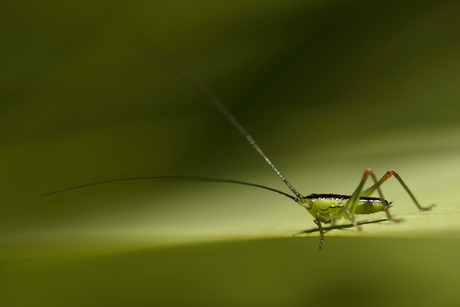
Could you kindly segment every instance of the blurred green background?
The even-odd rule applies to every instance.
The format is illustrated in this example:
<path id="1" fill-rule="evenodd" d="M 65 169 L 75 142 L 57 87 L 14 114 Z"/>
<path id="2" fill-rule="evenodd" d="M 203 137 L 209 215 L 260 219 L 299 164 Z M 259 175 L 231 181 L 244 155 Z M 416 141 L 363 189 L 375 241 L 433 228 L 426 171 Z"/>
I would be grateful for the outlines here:
<path id="1" fill-rule="evenodd" d="M 72 2 L 44 1 L 5 2 L 0 5 L 0 28 L 0 306 L 367 306 L 430 305 L 455 306 L 460 303 L 458 292 L 460 240 L 458 193 L 460 161 L 460 3 L 456 1 L 302 1 L 298 0 L 168 1 L 95 1 Z M 104 179 L 145 175 L 196 175 L 242 180 L 287 190 L 262 159 L 201 93 L 172 73 L 156 55 L 156 51 L 168 55 L 219 95 L 299 193 L 353 193 L 365 168 L 373 168 L 379 176 L 388 170 L 397 170 L 423 205 L 438 204 L 432 212 L 419 213 L 397 181 L 389 180 L 383 190 L 387 199 L 395 201 L 391 212 L 406 219 L 400 225 L 386 222 L 366 225 L 360 234 L 353 229 L 331 231 L 323 251 L 318 251 L 318 235 L 291 237 L 304 230 L 316 228 L 310 215 L 287 198 L 256 188 L 213 182 L 132 181 L 95 186 L 46 197 L 38 197 L 47 192 Z M 372 215 L 363 219 L 378 220 L 385 215 Z"/>

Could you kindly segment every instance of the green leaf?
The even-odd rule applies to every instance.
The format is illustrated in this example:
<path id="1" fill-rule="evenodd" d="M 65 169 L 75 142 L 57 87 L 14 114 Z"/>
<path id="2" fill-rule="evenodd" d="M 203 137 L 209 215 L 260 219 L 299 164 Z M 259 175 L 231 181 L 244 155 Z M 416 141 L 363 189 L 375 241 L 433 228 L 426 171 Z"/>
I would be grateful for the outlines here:
<path id="1" fill-rule="evenodd" d="M 0 62 L 0 145 L 0 306 L 258 306 L 401 305 L 454 306 L 460 303 L 455 288 L 458 277 L 458 189 L 460 162 L 460 111 L 458 15 L 460 8 L 456 1 L 241 1 L 166 1 L 16 2 L 3 5 L 0 16 L 3 23 Z M 149 49 L 169 55 L 220 97 L 294 187 L 301 193 L 353 193 L 365 169 L 371 168 L 380 176 L 390 169 L 398 172 L 423 206 L 437 204 L 432 211 L 420 213 L 397 181 L 390 180 L 382 186 L 385 198 L 394 202 L 391 212 L 405 221 L 397 224 L 385 221 L 383 214 L 359 217 L 364 231 L 339 226 L 327 233 L 323 252 L 318 251 L 318 236 L 311 215 L 286 197 L 252 187 L 212 182 L 152 181 L 120 182 L 74 190 L 46 197 L 41 194 L 99 180 L 145 175 L 184 175 L 226 178 L 256 183 L 287 191 L 284 185 L 246 141 L 198 91 L 172 73 Z"/>

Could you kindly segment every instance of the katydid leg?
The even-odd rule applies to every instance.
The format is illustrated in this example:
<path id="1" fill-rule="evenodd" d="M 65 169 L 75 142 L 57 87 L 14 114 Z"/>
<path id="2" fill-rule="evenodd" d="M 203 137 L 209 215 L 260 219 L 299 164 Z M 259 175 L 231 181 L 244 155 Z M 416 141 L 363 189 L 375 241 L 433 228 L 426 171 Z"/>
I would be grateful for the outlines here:
<path id="1" fill-rule="evenodd" d="M 321 222 L 320 221 L 320 216 L 319 211 L 316 215 L 316 220 L 315 218 L 314 222 L 318 227 L 320 234 L 320 240 L 319 249 L 321 250 L 324 243 L 324 233 Z"/>
<path id="2" fill-rule="evenodd" d="M 347 215 L 349 219 L 352 223 L 354 227 L 356 227 L 360 232 L 362 229 L 358 224 L 355 218 L 350 212 L 347 208 L 343 208 L 343 212 Z"/>
<path id="3" fill-rule="evenodd" d="M 388 174 L 388 173 L 392 174 L 389 176 L 393 176 L 396 177 L 396 178 L 405 190 L 409 195 L 415 204 L 419 209 L 420 210 L 425 211 L 429 210 L 435 206 L 435 204 L 433 204 L 427 207 L 422 207 L 416 199 L 412 192 L 411 192 L 407 186 L 401 178 L 397 173 L 393 171 L 390 171 L 386 173 Z"/>
<path id="4" fill-rule="evenodd" d="M 386 180 L 393 176 L 396 178 L 401 185 L 411 198 L 414 203 L 419 210 L 425 211 L 429 210 L 435 206 L 434 204 L 431 205 L 427 207 L 422 207 L 408 187 L 402 179 L 396 172 L 392 171 L 387 171 L 385 175 L 378 181 L 376 181 L 375 176 L 372 170 L 369 169 L 364 172 L 370 172 L 372 176 L 374 179 L 375 184 L 369 188 L 361 192 L 361 197 L 368 197 L 372 195 L 375 191 L 376 189 L 379 193 L 379 197 L 383 199 L 383 197 L 381 192 L 380 187 Z"/>
<path id="5" fill-rule="evenodd" d="M 401 219 L 396 219 L 392 217 L 389 211 L 390 206 L 384 197 L 380 187 L 385 181 L 396 173 L 392 171 L 388 172 L 378 181 L 374 173 L 371 169 L 364 170 L 364 172 L 361 180 L 357 188 L 354 192 L 350 198 L 347 208 L 353 217 L 360 197 L 369 197 L 377 190 L 379 197 L 384 203 L 385 207 L 384 210 L 387 216 L 388 220 L 400 223 Z M 374 185 L 367 189 L 363 191 L 363 187 L 369 176 L 371 176 L 372 180 L 374 181 Z"/>

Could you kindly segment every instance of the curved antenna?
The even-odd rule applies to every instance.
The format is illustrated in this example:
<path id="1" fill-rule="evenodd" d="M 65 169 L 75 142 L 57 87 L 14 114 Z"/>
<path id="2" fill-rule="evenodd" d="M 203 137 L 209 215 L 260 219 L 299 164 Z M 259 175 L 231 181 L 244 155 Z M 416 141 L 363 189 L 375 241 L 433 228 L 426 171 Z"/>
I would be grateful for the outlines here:
<path id="1" fill-rule="evenodd" d="M 41 197 L 49 196 L 60 193 L 83 188 L 92 186 L 97 185 L 115 182 L 125 181 L 146 180 L 166 179 L 173 180 L 184 180 L 199 181 L 218 182 L 222 182 L 238 184 L 252 186 L 265 189 L 271 191 L 278 193 L 287 197 L 297 202 L 300 202 L 300 199 L 291 195 L 276 189 L 261 185 L 257 184 L 234 180 L 228 179 L 206 177 L 184 176 L 145 176 L 141 177 L 135 177 L 125 178 L 111 179 L 95 182 L 80 185 L 51 192 L 41 195 Z"/>
<path id="2" fill-rule="evenodd" d="M 218 97 L 214 95 L 211 91 L 192 75 L 168 59 L 164 58 L 168 63 L 169 68 L 177 75 L 195 87 L 202 92 L 205 96 L 209 98 L 215 107 L 229 120 L 257 151 L 286 185 L 297 197 L 297 198 L 302 199 L 303 197 L 300 193 L 296 191 L 269 159 L 255 141 L 238 121 L 225 106 Z"/>

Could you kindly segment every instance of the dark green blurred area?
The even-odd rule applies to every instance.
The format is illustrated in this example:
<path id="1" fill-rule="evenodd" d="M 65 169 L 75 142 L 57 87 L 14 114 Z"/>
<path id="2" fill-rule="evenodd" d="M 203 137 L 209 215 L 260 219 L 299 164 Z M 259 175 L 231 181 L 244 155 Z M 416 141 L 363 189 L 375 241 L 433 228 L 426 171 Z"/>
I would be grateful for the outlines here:
<path id="1" fill-rule="evenodd" d="M 10 299 L 10 306 L 180 306 L 383 306 L 431 305 L 451 306 L 459 303 L 455 281 L 460 273 L 456 261 L 459 244 L 445 239 L 428 240 L 331 238 L 327 252 L 307 251 L 304 239 L 283 239 L 234 242 L 160 250 L 145 250 L 134 253 L 113 254 L 99 257 L 49 261 L 40 263 L 29 262 L 21 275 L 10 274 L 5 298 Z M 6 273 L 15 272 L 16 267 L 10 266 Z"/>
<path id="2" fill-rule="evenodd" d="M 400 173 L 421 201 L 457 209 L 460 138 L 460 4 L 456 1 L 173 1 L 146 1 L 12 2 L 0 4 L 0 144 L 0 306 L 204 306 L 405 305 L 456 305 L 460 299 L 452 287 L 458 278 L 458 234 L 446 226 L 439 238 L 327 238 L 325 251 L 317 252 L 317 238 L 275 239 L 228 242 L 223 239 L 292 234 L 314 225 L 310 217 L 287 201 L 250 188 L 187 182 L 135 182 L 111 184 L 40 198 L 43 193 L 103 179 L 142 175 L 189 175 L 219 177 L 248 181 L 284 189 L 279 179 L 203 95 L 172 72 L 158 54 L 165 54 L 208 86 L 227 105 L 299 192 L 352 193 L 364 168 L 372 167 L 380 174 L 392 168 Z M 390 199 L 398 200 L 397 215 L 415 211 L 397 186 L 389 184 Z M 211 238 L 217 244 L 192 245 Z"/>

